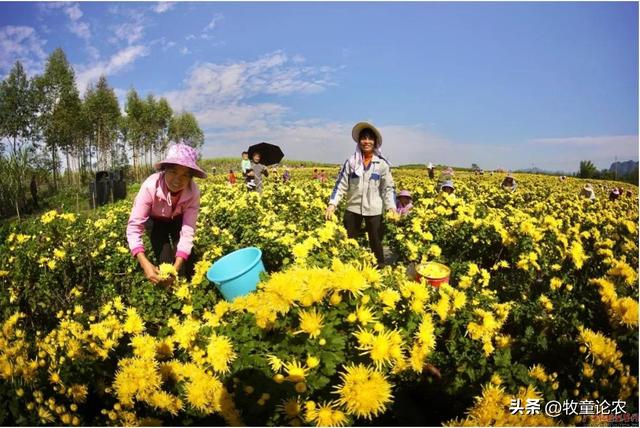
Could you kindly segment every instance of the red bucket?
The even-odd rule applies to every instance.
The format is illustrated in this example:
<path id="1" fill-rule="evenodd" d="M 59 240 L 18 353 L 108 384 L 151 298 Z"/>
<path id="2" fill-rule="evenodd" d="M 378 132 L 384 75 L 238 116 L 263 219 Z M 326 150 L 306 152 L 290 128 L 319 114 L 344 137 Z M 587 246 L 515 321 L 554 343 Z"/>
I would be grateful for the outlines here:
<path id="1" fill-rule="evenodd" d="M 429 262 L 425 264 L 416 266 L 415 271 L 415 279 L 419 282 L 424 277 L 430 285 L 437 288 L 444 283 L 448 283 L 450 278 L 450 269 L 446 265 L 435 262 Z"/>

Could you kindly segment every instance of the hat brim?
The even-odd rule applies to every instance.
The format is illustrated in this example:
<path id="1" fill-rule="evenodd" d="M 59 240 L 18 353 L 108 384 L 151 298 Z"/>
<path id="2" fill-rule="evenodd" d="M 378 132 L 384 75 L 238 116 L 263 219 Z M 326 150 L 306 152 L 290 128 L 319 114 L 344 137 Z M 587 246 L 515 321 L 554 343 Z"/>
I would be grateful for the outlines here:
<path id="1" fill-rule="evenodd" d="M 355 142 L 359 144 L 359 136 L 362 130 L 368 128 L 372 129 L 372 130 L 376 136 L 377 142 L 376 147 L 380 147 L 382 144 L 382 136 L 378 129 L 375 126 L 368 122 L 359 122 L 353 127 L 352 132 L 352 137 Z"/>
<path id="2" fill-rule="evenodd" d="M 155 163 L 154 166 L 156 170 L 160 170 L 163 165 L 178 165 L 186 167 L 192 170 L 194 176 L 199 178 L 203 178 L 203 179 L 207 177 L 207 173 L 200 168 L 196 165 L 187 164 L 181 160 L 169 159 L 165 159 L 165 160 Z"/>

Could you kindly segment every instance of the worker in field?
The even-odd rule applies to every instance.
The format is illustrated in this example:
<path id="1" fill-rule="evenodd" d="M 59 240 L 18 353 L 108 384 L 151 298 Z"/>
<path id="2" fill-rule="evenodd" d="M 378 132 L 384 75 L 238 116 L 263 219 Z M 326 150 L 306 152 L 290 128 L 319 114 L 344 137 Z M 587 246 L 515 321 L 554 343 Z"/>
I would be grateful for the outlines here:
<path id="1" fill-rule="evenodd" d="M 582 189 L 579 195 L 590 200 L 594 200 L 596 199 L 594 191 L 592 185 L 588 182 Z"/>
<path id="2" fill-rule="evenodd" d="M 244 179 L 246 188 L 249 190 L 253 190 L 255 187 L 255 181 L 253 176 L 249 175 L 249 171 L 252 171 L 251 160 L 249 159 L 249 155 L 247 151 L 243 151 L 241 154 L 241 169 L 242 175 Z"/>
<path id="3" fill-rule="evenodd" d="M 195 149 L 185 144 L 175 144 L 169 148 L 166 159 L 153 165 L 159 171 L 149 176 L 143 183 L 134 201 L 126 231 L 128 243 L 132 256 L 136 257 L 148 280 L 156 284 L 160 282 L 158 265 L 162 263 L 172 263 L 179 274 L 189 278 L 193 275 L 194 259 L 192 254 L 193 241 L 200 204 L 200 191 L 193 178 L 206 178 L 206 173 L 195 163 L 198 155 Z M 142 237 L 145 229 L 149 232 L 152 250 L 155 257 L 155 264 L 150 261 L 145 250 Z"/>
<path id="4" fill-rule="evenodd" d="M 437 183 L 435 187 L 436 192 L 440 192 L 442 187 L 444 183 L 448 181 L 452 181 L 455 174 L 453 168 L 449 167 L 448 167 L 441 171 Z"/>
<path id="5" fill-rule="evenodd" d="M 453 194 L 455 190 L 455 187 L 452 180 L 446 180 L 440 187 L 439 191 L 441 192 L 439 193 Z"/>
<path id="6" fill-rule="evenodd" d="M 397 201 L 396 210 L 401 216 L 405 216 L 409 214 L 413 208 L 412 201 L 412 197 L 411 193 L 407 190 L 403 190 L 398 194 Z"/>
<path id="7" fill-rule="evenodd" d="M 444 179 L 451 179 L 453 178 L 455 174 L 453 169 L 452 167 L 448 167 L 442 172 L 441 177 L 447 177 Z"/>
<path id="8" fill-rule="evenodd" d="M 363 220 L 367 233 L 370 247 L 375 256 L 379 266 L 384 265 L 384 258 L 382 242 L 384 230 L 383 223 L 383 214 L 386 209 L 388 215 L 394 216 L 396 206 L 394 184 L 390 169 L 390 165 L 382 155 L 380 149 L 382 142 L 382 135 L 375 126 L 367 122 L 358 122 L 352 130 L 352 137 L 356 144 L 355 153 L 344 162 L 333 189 L 325 214 L 326 219 L 332 219 L 337 206 L 343 197 L 346 197 L 346 208 L 343 219 L 344 225 L 349 237 L 354 238 L 359 237 Z"/>
<path id="9" fill-rule="evenodd" d="M 253 153 L 251 161 L 251 168 L 247 171 L 247 176 L 253 178 L 253 186 L 248 189 L 254 191 L 262 194 L 263 186 L 263 178 L 269 176 L 269 171 L 267 167 L 261 163 L 261 153 L 257 151 Z"/>
<path id="10" fill-rule="evenodd" d="M 429 179 L 433 179 L 435 174 L 435 170 L 433 165 L 432 162 L 429 162 L 427 167 L 428 173 L 428 175 Z"/>
<path id="11" fill-rule="evenodd" d="M 620 196 L 620 192 L 618 188 L 613 188 L 609 193 L 609 199 L 610 201 L 614 201 L 618 199 Z"/>
<path id="12" fill-rule="evenodd" d="M 231 169 L 229 170 L 228 181 L 230 185 L 235 185 L 237 180 L 237 179 L 233 170 Z"/>
<path id="13" fill-rule="evenodd" d="M 502 188 L 511 192 L 515 191 L 517 187 L 517 184 L 515 179 L 509 172 L 502 182 L 501 185 Z"/>

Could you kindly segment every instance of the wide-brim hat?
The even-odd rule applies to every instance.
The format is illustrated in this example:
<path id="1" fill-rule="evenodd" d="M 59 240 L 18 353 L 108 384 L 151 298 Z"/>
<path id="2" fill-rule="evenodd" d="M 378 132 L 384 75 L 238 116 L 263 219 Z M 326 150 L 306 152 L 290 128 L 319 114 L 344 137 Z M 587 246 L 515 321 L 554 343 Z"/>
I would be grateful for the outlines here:
<path id="1" fill-rule="evenodd" d="M 398 195 L 398 197 L 407 197 L 411 199 L 412 198 L 411 193 L 407 190 L 402 190 Z"/>
<path id="2" fill-rule="evenodd" d="M 442 184 L 441 188 L 448 187 L 455 189 L 455 187 L 452 180 L 447 180 Z"/>
<path id="3" fill-rule="evenodd" d="M 189 168 L 193 171 L 194 176 L 201 178 L 206 178 L 207 176 L 206 172 L 199 167 L 196 162 L 198 155 L 197 151 L 193 148 L 185 144 L 175 144 L 170 146 L 165 159 L 154 164 L 155 169 L 159 169 L 168 164 L 179 165 Z"/>
<path id="4" fill-rule="evenodd" d="M 591 184 L 587 183 L 588 184 L 585 184 L 584 188 L 585 190 L 592 191 L 593 190 Z"/>
<path id="5" fill-rule="evenodd" d="M 620 194 L 619 190 L 616 188 L 612 190 L 612 193 L 618 195 Z"/>
<path id="6" fill-rule="evenodd" d="M 376 136 L 376 147 L 380 147 L 382 144 L 382 136 L 378 129 L 375 126 L 368 122 L 359 122 L 353 127 L 352 132 L 352 137 L 355 142 L 359 144 L 359 136 L 362 130 L 369 128 L 373 131 Z"/>

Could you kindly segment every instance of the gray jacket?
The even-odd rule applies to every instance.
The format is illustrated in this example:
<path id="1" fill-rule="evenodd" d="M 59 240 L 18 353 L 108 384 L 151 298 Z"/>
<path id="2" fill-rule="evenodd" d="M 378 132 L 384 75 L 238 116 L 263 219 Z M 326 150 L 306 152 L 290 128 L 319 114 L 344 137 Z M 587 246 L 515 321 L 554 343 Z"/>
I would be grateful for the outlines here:
<path id="1" fill-rule="evenodd" d="M 331 194 L 329 204 L 337 205 L 346 193 L 347 211 L 366 216 L 382 215 L 384 210 L 396 207 L 394 183 L 389 165 L 385 159 L 373 155 L 369 168 L 364 170 L 361 177 L 356 176 L 351 168 L 348 159 L 343 165 Z"/>
<path id="2" fill-rule="evenodd" d="M 251 161 L 251 168 L 254 174 L 253 178 L 255 182 L 256 190 L 257 192 L 261 193 L 263 189 L 263 176 L 268 176 L 269 174 L 267 167 L 262 164 L 257 164 Z"/>

